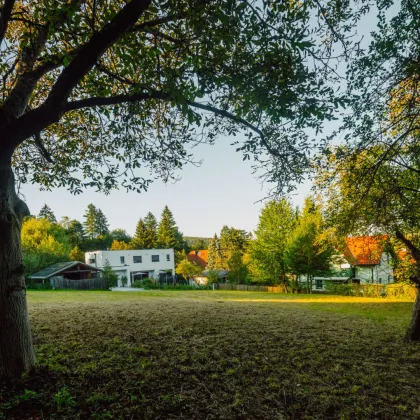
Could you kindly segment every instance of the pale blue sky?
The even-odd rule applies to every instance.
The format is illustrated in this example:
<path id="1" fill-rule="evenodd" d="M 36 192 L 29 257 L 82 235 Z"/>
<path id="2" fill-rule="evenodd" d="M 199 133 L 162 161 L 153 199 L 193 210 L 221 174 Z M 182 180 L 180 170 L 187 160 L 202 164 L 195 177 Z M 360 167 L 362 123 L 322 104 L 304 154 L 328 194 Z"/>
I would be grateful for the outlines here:
<path id="1" fill-rule="evenodd" d="M 87 205 L 91 203 L 103 210 L 108 219 L 111 229 L 121 228 L 133 235 L 138 219 L 150 211 L 159 219 L 162 210 L 165 205 L 169 206 L 181 231 L 187 236 L 200 236 L 209 237 L 220 230 L 224 224 L 249 231 L 254 231 L 258 223 L 258 216 L 264 203 L 258 202 L 267 195 L 268 188 L 262 186 L 252 173 L 251 162 L 242 162 L 242 154 L 235 151 L 235 146 L 230 146 L 231 139 L 220 137 L 214 146 L 200 145 L 193 150 L 196 160 L 204 159 L 201 167 L 187 166 L 178 173 L 182 179 L 178 182 L 165 185 L 160 181 L 155 181 L 147 192 L 140 194 L 123 190 L 113 192 L 108 196 L 89 190 L 75 197 L 64 189 L 56 189 L 51 192 L 40 191 L 38 185 L 22 185 L 21 190 L 32 214 L 37 214 L 44 203 L 49 204 L 59 221 L 64 215 L 82 221 Z M 371 12 L 359 25 L 359 35 L 364 35 L 364 44 L 368 43 L 370 31 L 374 30 L 376 22 L 375 13 Z M 301 205 L 306 195 L 310 194 L 310 182 L 302 184 L 291 198 L 294 205 Z M 333 126 L 327 123 L 325 132 L 331 131 Z M 398 1 L 391 9 L 394 14 L 398 7 Z"/>
<path id="2" fill-rule="evenodd" d="M 242 161 L 242 154 L 235 151 L 235 146 L 230 146 L 230 139 L 220 137 L 214 146 L 200 145 L 193 150 L 197 160 L 204 159 L 203 163 L 199 168 L 188 164 L 179 174 L 182 180 L 166 185 L 159 181 L 154 182 L 147 192 L 140 194 L 123 190 L 115 191 L 108 196 L 89 190 L 75 197 L 64 189 L 56 189 L 51 192 L 40 191 L 37 185 L 22 185 L 21 190 L 32 214 L 37 214 L 45 202 L 50 206 L 58 219 L 64 216 L 81 220 L 88 204 L 92 203 L 103 210 L 108 219 L 111 229 L 122 228 L 133 234 L 139 217 L 144 217 L 149 210 L 159 218 L 164 205 L 169 206 L 181 231 L 187 236 L 211 236 L 225 225 L 252 231 L 256 228 L 260 210 L 263 206 L 262 202 L 255 203 L 266 196 L 267 191 L 252 174 L 251 163 Z M 308 183 L 300 187 L 297 195 L 293 197 L 294 204 L 301 204 L 310 187 Z"/>

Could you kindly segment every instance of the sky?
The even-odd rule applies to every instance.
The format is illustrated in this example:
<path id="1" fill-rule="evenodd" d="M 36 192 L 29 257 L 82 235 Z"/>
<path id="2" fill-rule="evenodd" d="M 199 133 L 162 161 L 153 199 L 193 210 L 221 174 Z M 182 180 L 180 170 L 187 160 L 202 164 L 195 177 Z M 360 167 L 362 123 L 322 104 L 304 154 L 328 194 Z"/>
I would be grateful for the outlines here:
<path id="1" fill-rule="evenodd" d="M 109 221 L 111 229 L 122 228 L 130 234 L 134 233 L 137 222 L 150 211 L 159 219 L 165 204 L 169 207 L 181 232 L 186 236 L 210 237 L 219 232 L 224 224 L 248 231 L 254 231 L 258 223 L 259 212 L 264 205 L 260 200 L 267 196 L 268 186 L 263 186 L 252 172 L 252 163 L 242 160 L 242 154 L 235 151 L 235 146 L 231 146 L 229 138 L 220 137 L 214 146 L 202 144 L 194 149 L 195 160 L 204 159 L 200 167 L 188 165 L 178 172 L 181 179 L 174 183 L 166 184 L 156 180 L 145 193 L 126 192 L 124 188 L 113 192 L 107 196 L 88 189 L 82 194 L 74 196 L 63 188 L 50 191 L 40 191 L 37 185 L 26 184 L 21 186 L 21 192 L 32 214 L 36 215 L 45 203 L 51 207 L 58 221 L 64 216 L 82 221 L 84 212 L 90 203 L 103 210 Z M 301 205 L 306 194 L 310 193 L 310 183 L 300 186 L 296 194 L 291 197 L 294 205 Z"/>
<path id="2" fill-rule="evenodd" d="M 186 236 L 210 237 L 219 232 L 224 225 L 230 226 L 252 232 L 256 229 L 260 212 L 269 188 L 262 185 L 252 172 L 252 162 L 242 160 L 242 154 L 235 151 L 235 146 L 230 145 L 231 139 L 221 136 L 213 146 L 203 144 L 196 147 L 194 153 L 196 160 L 204 160 L 200 167 L 187 165 L 177 174 L 182 178 L 175 183 L 166 184 L 156 180 L 145 193 L 126 192 L 124 188 L 113 192 L 107 196 L 87 189 L 83 194 L 75 196 L 64 189 L 55 189 L 51 192 L 41 191 L 37 185 L 22 185 L 20 190 L 32 214 L 36 215 L 45 203 L 51 207 L 58 221 L 64 216 L 83 221 L 84 212 L 90 203 L 101 209 L 108 219 L 111 230 L 118 228 L 124 229 L 130 234 L 134 233 L 137 222 L 150 211 L 159 219 L 165 204 L 169 207 L 181 232 Z M 299 185 L 295 194 L 290 197 L 293 204 L 301 206 L 310 191 L 311 183 L 309 181 Z M 365 37 L 365 43 L 370 38 L 369 33 L 374 29 L 376 20 L 372 11 L 359 26 L 358 32 Z M 338 125 L 331 125 L 327 123 L 324 132 L 329 132 Z"/>

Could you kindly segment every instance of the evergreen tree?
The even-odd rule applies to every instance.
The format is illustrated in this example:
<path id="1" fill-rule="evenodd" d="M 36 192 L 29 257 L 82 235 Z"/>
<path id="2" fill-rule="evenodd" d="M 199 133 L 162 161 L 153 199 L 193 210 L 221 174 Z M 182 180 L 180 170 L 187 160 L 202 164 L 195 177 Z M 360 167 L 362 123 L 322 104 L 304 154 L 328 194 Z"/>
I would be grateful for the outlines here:
<path id="1" fill-rule="evenodd" d="M 56 217 L 55 216 L 51 208 L 46 204 L 44 204 L 44 205 L 41 209 L 38 215 L 38 218 L 45 218 L 51 222 L 52 223 L 57 223 Z"/>
<path id="2" fill-rule="evenodd" d="M 144 219 L 145 231 L 145 235 L 144 248 L 147 249 L 151 249 L 156 248 L 157 244 L 157 221 L 155 216 L 150 212 L 148 212 L 148 213 Z"/>
<path id="3" fill-rule="evenodd" d="M 85 235 L 84 229 L 82 224 L 78 221 L 73 219 L 68 223 L 68 227 L 66 230 L 67 235 L 71 244 L 74 246 L 79 245 L 83 242 Z"/>
<path id="4" fill-rule="evenodd" d="M 158 247 L 163 248 L 176 248 L 178 244 L 179 239 L 178 232 L 173 215 L 166 205 L 162 213 L 161 220 L 158 227 L 157 236 L 157 243 Z"/>
<path id="5" fill-rule="evenodd" d="M 96 213 L 95 224 L 96 235 L 102 237 L 109 234 L 109 224 L 106 217 L 102 211 L 103 210 L 97 209 Z"/>
<path id="6" fill-rule="evenodd" d="M 216 233 L 213 238 L 210 240 L 208 248 L 208 254 L 207 267 L 205 267 L 209 270 L 222 269 L 227 269 L 227 262 L 224 257 L 223 251 L 220 243 L 220 239 L 218 237 Z"/>
<path id="7" fill-rule="evenodd" d="M 96 225 L 97 221 L 97 211 L 96 207 L 92 204 L 89 204 L 86 212 L 84 215 L 85 220 L 83 224 L 84 226 L 85 231 L 89 239 L 93 239 L 96 237 L 97 231 Z"/>
<path id="8" fill-rule="evenodd" d="M 145 222 L 144 223 L 143 219 L 139 219 L 139 220 L 136 227 L 135 235 L 131 243 L 131 247 L 134 249 L 151 249 L 148 242 L 148 234 Z"/>

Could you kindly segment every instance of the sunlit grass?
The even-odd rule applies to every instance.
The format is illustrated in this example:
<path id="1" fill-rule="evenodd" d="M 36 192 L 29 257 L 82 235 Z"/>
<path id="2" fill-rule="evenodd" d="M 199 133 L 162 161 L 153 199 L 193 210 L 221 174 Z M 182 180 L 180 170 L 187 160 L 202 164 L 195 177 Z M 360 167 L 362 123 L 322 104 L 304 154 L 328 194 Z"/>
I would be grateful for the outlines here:
<path id="1" fill-rule="evenodd" d="M 394 299 L 355 298 L 319 295 L 294 295 L 225 291 L 153 291 L 135 292 L 28 292 L 29 307 L 39 366 L 33 375 L 12 383 L 0 383 L 0 411 L 4 418 L 129 418 L 166 419 L 170 418 L 207 419 L 279 419 L 372 418 L 393 419 L 420 418 L 420 396 L 417 391 L 420 368 L 420 346 L 403 340 L 413 303 Z"/>

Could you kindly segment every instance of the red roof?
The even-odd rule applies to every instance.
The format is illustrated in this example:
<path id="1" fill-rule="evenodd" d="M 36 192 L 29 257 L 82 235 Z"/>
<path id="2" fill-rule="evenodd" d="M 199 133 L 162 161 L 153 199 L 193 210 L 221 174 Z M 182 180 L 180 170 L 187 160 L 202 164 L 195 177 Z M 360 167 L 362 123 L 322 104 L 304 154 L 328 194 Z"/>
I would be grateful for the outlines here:
<path id="1" fill-rule="evenodd" d="M 208 254 L 208 250 L 200 250 L 198 251 L 191 251 L 186 257 L 188 261 L 192 262 L 201 267 L 204 269 L 205 268 L 207 264 Z"/>
<path id="2" fill-rule="evenodd" d="M 384 247 L 385 240 L 386 240 L 388 236 L 383 235 L 379 236 L 372 236 L 350 237 L 346 238 L 346 248 L 345 255 L 351 264 L 356 265 L 378 265 L 380 262 Z"/>

